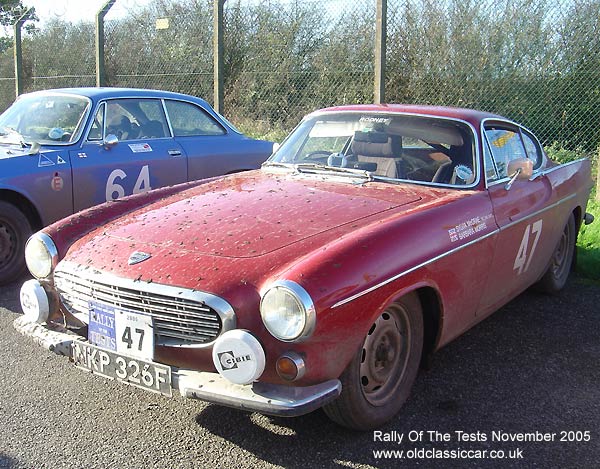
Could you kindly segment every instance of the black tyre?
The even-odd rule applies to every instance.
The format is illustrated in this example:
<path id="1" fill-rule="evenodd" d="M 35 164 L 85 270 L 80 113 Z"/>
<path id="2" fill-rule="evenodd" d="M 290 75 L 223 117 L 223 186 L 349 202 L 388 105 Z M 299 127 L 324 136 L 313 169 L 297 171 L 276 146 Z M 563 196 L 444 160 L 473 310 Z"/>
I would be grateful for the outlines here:
<path id="1" fill-rule="evenodd" d="M 408 397 L 419 368 L 423 345 L 423 324 L 422 309 L 416 294 L 410 294 L 393 303 L 379 316 L 370 329 L 362 345 L 340 378 L 342 385 L 342 391 L 340 397 L 324 407 L 324 411 L 333 421 L 347 428 L 358 430 L 368 430 L 380 426 L 391 419 L 397 414 Z"/>
<path id="2" fill-rule="evenodd" d="M 31 225 L 25 215 L 17 208 L 13 205 L 4 201 L 0 201 L 0 285 L 14 281 L 25 269 L 24 249 L 26 241 L 32 233 Z"/>
<path id="3" fill-rule="evenodd" d="M 569 276 L 572 267 L 576 241 L 576 232 L 574 216 L 572 214 L 564 228 L 560 239 L 552 255 L 548 268 L 536 286 L 538 290 L 551 294 L 559 292 L 565 285 Z"/>

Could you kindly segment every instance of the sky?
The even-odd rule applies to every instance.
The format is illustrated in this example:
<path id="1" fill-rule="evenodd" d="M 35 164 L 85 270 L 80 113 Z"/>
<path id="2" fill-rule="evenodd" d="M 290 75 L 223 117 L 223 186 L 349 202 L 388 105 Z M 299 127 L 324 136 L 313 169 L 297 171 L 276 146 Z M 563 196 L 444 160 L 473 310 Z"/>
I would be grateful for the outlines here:
<path id="1" fill-rule="evenodd" d="M 30 7 L 34 7 L 42 24 L 47 20 L 53 18 L 60 18 L 70 22 L 75 22 L 83 20 L 91 21 L 95 21 L 95 16 L 100 9 L 106 2 L 106 0 L 22 0 L 23 5 Z M 107 16 L 108 19 L 115 16 L 122 15 L 129 9 L 139 5 L 147 4 L 150 0 L 117 0 Z"/>

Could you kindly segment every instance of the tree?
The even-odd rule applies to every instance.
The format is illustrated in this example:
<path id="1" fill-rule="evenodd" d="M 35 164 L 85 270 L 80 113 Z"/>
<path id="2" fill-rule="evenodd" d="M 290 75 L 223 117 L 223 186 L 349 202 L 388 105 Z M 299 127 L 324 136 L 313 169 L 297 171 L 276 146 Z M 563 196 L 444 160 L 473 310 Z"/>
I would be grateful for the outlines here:
<path id="1" fill-rule="evenodd" d="M 11 27 L 18 19 L 22 15 L 27 11 L 27 7 L 23 5 L 21 0 L 0 0 L 0 25 L 4 31 L 0 36 L 0 53 L 4 52 L 12 46 L 12 32 Z M 30 24 L 25 27 L 25 31 L 32 31 L 36 27 Z M 30 19 L 37 20 L 35 14 L 35 10 L 33 10 Z"/>

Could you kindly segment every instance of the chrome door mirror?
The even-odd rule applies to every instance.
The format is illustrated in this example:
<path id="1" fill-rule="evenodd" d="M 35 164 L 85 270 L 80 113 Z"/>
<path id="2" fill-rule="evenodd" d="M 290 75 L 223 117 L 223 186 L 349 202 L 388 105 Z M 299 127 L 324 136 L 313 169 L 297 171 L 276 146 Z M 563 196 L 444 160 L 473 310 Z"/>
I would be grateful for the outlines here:
<path id="1" fill-rule="evenodd" d="M 108 134 L 103 141 L 102 144 L 105 149 L 108 150 L 115 146 L 119 141 L 118 137 L 116 135 L 112 134 Z"/>
<path id="2" fill-rule="evenodd" d="M 509 162 L 508 165 L 507 172 L 511 179 L 509 181 L 505 186 L 505 190 L 510 190 L 514 182 L 518 179 L 530 179 L 533 173 L 533 161 L 526 158 L 519 158 Z"/>

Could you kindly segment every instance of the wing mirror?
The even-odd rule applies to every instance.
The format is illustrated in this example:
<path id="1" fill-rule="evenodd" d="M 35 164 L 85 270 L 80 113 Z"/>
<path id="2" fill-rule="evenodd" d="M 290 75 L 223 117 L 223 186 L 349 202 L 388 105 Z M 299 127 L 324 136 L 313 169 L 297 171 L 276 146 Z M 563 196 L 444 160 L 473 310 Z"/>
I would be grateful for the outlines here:
<path id="1" fill-rule="evenodd" d="M 116 135 L 112 134 L 107 134 L 102 143 L 104 149 L 109 150 L 116 145 L 119 141 L 118 137 Z"/>
<path id="2" fill-rule="evenodd" d="M 508 182 L 505 186 L 505 188 L 508 192 L 512 186 L 514 182 L 518 179 L 530 179 L 533 173 L 533 161 L 526 158 L 519 158 L 514 160 L 513 160 L 508 163 L 507 173 L 511 179 Z"/>

